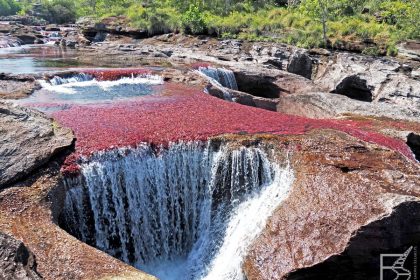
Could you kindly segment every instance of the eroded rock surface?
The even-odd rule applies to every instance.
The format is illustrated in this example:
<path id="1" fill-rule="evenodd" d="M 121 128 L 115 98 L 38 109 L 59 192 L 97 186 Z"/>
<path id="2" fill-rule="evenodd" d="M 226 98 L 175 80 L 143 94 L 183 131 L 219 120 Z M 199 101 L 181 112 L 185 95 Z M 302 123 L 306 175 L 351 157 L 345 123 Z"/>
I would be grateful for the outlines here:
<path id="1" fill-rule="evenodd" d="M 368 117 L 371 116 L 384 117 L 396 120 L 406 120 L 415 122 L 419 120 L 420 116 L 420 111 L 407 107 L 401 107 L 385 103 L 380 104 L 376 103 L 371 103 L 350 99 L 344 96 L 335 94 L 330 94 L 322 92 L 313 92 L 304 94 L 283 96 L 279 101 L 277 111 L 284 113 L 309 117 L 312 118 L 332 118 L 343 117 L 350 114 Z"/>
<path id="2" fill-rule="evenodd" d="M 110 63 L 120 61 L 127 65 L 137 65 L 141 63 L 170 63 L 174 65 L 183 65 L 200 61 L 214 65 L 228 68 L 234 71 L 237 77 L 240 90 L 253 95 L 266 98 L 278 98 L 282 93 L 295 94 L 307 94 L 311 92 L 321 92 L 344 95 L 350 99 L 374 103 L 395 105 L 395 108 L 413 110 L 420 114 L 420 82 L 418 78 L 419 64 L 414 61 L 410 64 L 405 64 L 401 61 L 391 58 L 381 58 L 365 56 L 359 54 L 340 52 L 331 52 L 323 50 L 312 50 L 308 51 L 287 45 L 271 43 L 256 43 L 233 40 L 226 40 L 220 41 L 213 38 L 184 36 L 177 34 L 167 34 L 141 40 L 136 40 L 125 37 L 106 39 L 102 42 L 81 49 L 80 61 L 90 61 L 95 60 Z M 345 102 L 339 105 L 345 106 Z"/>
<path id="3" fill-rule="evenodd" d="M 320 88 L 328 92 L 334 92 L 345 95 L 353 99 L 372 102 L 383 102 L 390 103 L 417 110 L 420 110 L 420 81 L 413 79 L 403 71 L 403 65 L 395 60 L 383 59 L 369 57 L 346 53 L 337 53 L 332 56 L 320 61 L 314 81 Z"/>
<path id="4" fill-rule="evenodd" d="M 0 233 L 0 279 L 17 280 L 36 280 L 41 279 L 40 275 L 36 271 L 36 265 L 35 258 L 22 242 L 18 241 L 10 236 L 6 234 Z"/>
<path id="5" fill-rule="evenodd" d="M 313 280 L 326 275 L 314 266 L 323 265 L 326 259 L 332 273 L 326 279 L 340 279 L 341 272 L 334 278 L 334 265 L 342 268 L 344 273 L 352 270 L 352 279 L 377 279 L 379 268 L 379 253 L 397 249 L 403 252 L 407 245 L 416 245 L 419 241 L 418 215 L 420 207 L 420 180 L 417 163 L 409 162 L 392 152 L 376 148 L 358 141 L 354 141 L 347 137 L 325 132 L 321 135 L 313 135 L 312 140 L 303 140 L 300 153 L 293 161 L 297 179 L 289 196 L 268 221 L 266 229 L 253 245 L 244 266 L 248 279 L 306 279 L 304 275 L 311 275 Z M 332 258 L 338 255 L 338 265 Z"/>
<path id="6" fill-rule="evenodd" d="M 111 279 L 156 280 L 156 278 L 139 271 L 79 241 L 58 227 L 55 222 L 62 208 L 65 192 L 60 180 L 58 163 L 53 162 L 44 170 L 39 172 L 30 179 L 20 183 L 18 187 L 7 188 L 0 193 L 0 231 L 5 233 L 23 242 L 36 258 L 38 273 L 46 280 L 90 279 Z"/>
<path id="7" fill-rule="evenodd" d="M 380 267 L 380 254 L 401 254 L 411 249 L 415 245 L 420 244 L 420 219 L 417 218 L 420 216 L 420 202 L 407 197 L 397 197 L 387 197 L 385 203 L 389 203 L 389 207 L 393 207 L 389 214 L 362 227 L 352 236 L 346 248 L 343 253 L 331 257 L 321 263 L 305 269 L 297 270 L 287 275 L 286 278 L 291 280 L 304 279 L 378 279 L 378 272 L 375 268 Z M 411 269 L 410 259 L 407 259 L 405 267 Z"/>
<path id="8" fill-rule="evenodd" d="M 8 184 L 21 178 L 30 173 L 48 161 L 54 155 L 61 150 L 72 145 L 73 137 L 71 130 L 61 127 L 43 114 L 34 110 L 19 107 L 0 101 L 0 189 L 4 187 Z"/>
<path id="9" fill-rule="evenodd" d="M 35 91 L 35 90 L 40 88 L 40 86 L 37 82 L 34 76 L 28 75 L 13 75 L 4 73 L 0 73 L 0 99 L 16 99 L 23 98 L 27 97 Z"/>

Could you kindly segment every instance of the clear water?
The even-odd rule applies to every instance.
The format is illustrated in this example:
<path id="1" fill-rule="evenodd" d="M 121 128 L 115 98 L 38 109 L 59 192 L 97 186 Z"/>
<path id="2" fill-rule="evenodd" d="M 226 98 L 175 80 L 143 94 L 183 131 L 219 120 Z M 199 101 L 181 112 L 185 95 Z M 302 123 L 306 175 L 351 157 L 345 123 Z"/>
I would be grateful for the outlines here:
<path id="1" fill-rule="evenodd" d="M 63 48 L 52 45 L 24 45 L 24 46 L 5 48 L 0 49 L 0 72 L 5 72 L 15 74 L 29 74 L 68 69 L 72 67 L 81 66 L 77 61 L 77 51 L 75 50 Z"/>
<path id="2" fill-rule="evenodd" d="M 94 104 L 114 101 L 155 94 L 161 92 L 163 83 L 163 79 L 159 76 L 153 75 L 126 77 L 113 81 L 99 81 L 88 75 L 83 74 L 79 74 L 73 77 L 65 78 L 55 77 L 49 81 L 41 80 L 39 81 L 43 88 L 35 92 L 28 98 L 16 101 L 16 103 L 23 105 L 32 104 L 30 105 L 43 104 L 56 104 L 61 106 L 67 104 Z"/>

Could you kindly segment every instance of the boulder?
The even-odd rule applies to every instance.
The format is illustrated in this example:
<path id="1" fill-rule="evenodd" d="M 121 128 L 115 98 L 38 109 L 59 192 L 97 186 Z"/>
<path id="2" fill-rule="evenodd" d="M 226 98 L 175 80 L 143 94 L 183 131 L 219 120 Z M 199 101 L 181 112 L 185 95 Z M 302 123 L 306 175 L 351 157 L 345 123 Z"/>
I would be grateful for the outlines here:
<path id="1" fill-rule="evenodd" d="M 310 57 L 307 53 L 296 51 L 290 58 L 289 63 L 287 69 L 287 71 L 304 77 L 311 80 L 313 67 L 312 68 L 313 63 L 312 59 Z"/>
<path id="2" fill-rule="evenodd" d="M 352 75 L 343 79 L 335 88 L 334 93 L 341 94 L 356 100 L 372 102 L 372 93 L 373 87 L 368 85 L 366 80 L 357 75 Z"/>
<path id="3" fill-rule="evenodd" d="M 295 115 L 304 116 L 311 118 L 342 118 L 349 115 L 355 115 L 367 117 L 371 117 L 386 118 L 395 120 L 399 120 L 415 122 L 420 118 L 420 111 L 408 107 L 385 103 L 372 103 L 351 99 L 345 96 L 336 94 L 332 94 L 321 92 L 311 92 L 302 94 L 282 96 L 277 107 L 278 112 Z"/>
<path id="4" fill-rule="evenodd" d="M 15 75 L 0 73 L 0 99 L 15 99 L 24 98 L 33 93 L 33 91 L 39 88 L 41 86 L 37 82 L 35 78 L 29 75 Z"/>
<path id="5" fill-rule="evenodd" d="M 49 159 L 60 151 L 71 146 L 73 141 L 73 133 L 68 129 L 64 129 L 40 112 L 31 109 L 23 108 L 0 101 L 0 189 L 7 187 L 7 185 L 30 174 L 35 170 L 47 162 Z"/>
<path id="6" fill-rule="evenodd" d="M 36 270 L 36 264 L 34 255 L 29 251 L 23 243 L 6 234 L 0 232 L 0 279 L 17 280 L 35 280 L 42 279 Z"/>
<path id="7" fill-rule="evenodd" d="M 412 69 L 394 60 L 368 57 L 355 54 L 345 53 L 335 53 L 334 55 L 320 60 L 314 79 L 314 83 L 319 86 L 321 90 L 345 95 L 357 100 L 376 102 L 383 102 L 405 106 L 416 110 L 420 110 L 420 81 L 411 77 Z"/>

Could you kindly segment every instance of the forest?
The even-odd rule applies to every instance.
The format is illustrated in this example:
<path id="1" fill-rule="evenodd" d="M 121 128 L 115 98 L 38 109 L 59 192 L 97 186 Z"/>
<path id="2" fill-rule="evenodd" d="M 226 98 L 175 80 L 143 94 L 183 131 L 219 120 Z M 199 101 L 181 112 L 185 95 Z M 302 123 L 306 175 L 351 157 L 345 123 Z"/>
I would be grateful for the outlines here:
<path id="1" fill-rule="evenodd" d="M 256 41 L 272 41 L 290 44 L 305 48 L 322 47 L 332 47 L 350 42 L 372 42 L 375 46 L 364 50 L 368 54 L 374 55 L 379 52 L 379 48 L 385 49 L 388 55 L 395 55 L 398 42 L 409 39 L 420 39 L 420 0 L 271 0 L 267 1 L 257 0 L 240 1 L 236 0 L 142 0 L 79 0 L 75 1 L 65 0 L 18 1 L 10 0 L 0 0 L 0 15 L 23 14 L 33 13 L 34 3 L 41 3 L 37 7 L 36 15 L 52 23 L 69 23 L 86 16 L 93 17 L 99 21 L 103 18 L 113 16 L 124 16 L 133 27 L 144 29 L 151 35 L 173 32 L 183 32 L 189 34 L 205 34 L 222 38 L 232 38 Z"/>

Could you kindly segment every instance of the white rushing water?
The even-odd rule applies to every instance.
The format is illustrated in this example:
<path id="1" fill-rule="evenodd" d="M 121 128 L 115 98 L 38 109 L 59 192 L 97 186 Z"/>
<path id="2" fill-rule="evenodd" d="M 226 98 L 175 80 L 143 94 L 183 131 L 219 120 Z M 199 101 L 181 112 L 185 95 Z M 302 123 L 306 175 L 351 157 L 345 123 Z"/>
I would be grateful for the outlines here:
<path id="1" fill-rule="evenodd" d="M 223 93 L 223 99 L 229 101 L 235 101 L 231 94 L 227 89 L 238 90 L 236 79 L 234 74 L 231 70 L 223 68 L 204 67 L 200 67 L 196 72 L 207 79 L 212 85 Z"/>
<path id="2" fill-rule="evenodd" d="M 17 47 L 21 46 L 21 45 L 20 41 L 5 41 L 1 42 L 0 40 L 0 48 L 2 48 Z"/>
<path id="3" fill-rule="evenodd" d="M 70 84 L 74 83 L 90 81 L 94 79 L 95 78 L 91 75 L 83 73 L 79 73 L 69 77 L 65 77 L 55 76 L 51 79 L 49 80 L 49 84 L 53 86 L 61 85 L 66 84 Z M 47 82 L 43 80 L 41 81 L 44 86 L 48 85 L 48 82 Z"/>
<path id="4" fill-rule="evenodd" d="M 224 87 L 235 90 L 238 90 L 238 87 L 234 73 L 231 70 L 223 68 L 205 67 L 200 67 L 198 70 L 202 73 L 216 81 L 221 85 Z"/>
<path id="5" fill-rule="evenodd" d="M 67 78 L 58 77 L 58 76 L 53 77 L 50 81 L 40 80 L 39 82 L 43 88 L 49 91 L 54 92 L 68 94 L 75 94 L 80 92 L 87 88 L 92 92 L 92 88 L 96 88 L 101 90 L 105 92 L 113 90 L 115 88 L 128 85 L 160 85 L 164 83 L 163 78 L 157 75 L 144 75 L 128 77 L 123 77 L 117 80 L 109 81 L 98 81 L 92 76 L 88 74 L 80 73 Z"/>
<path id="6" fill-rule="evenodd" d="M 170 147 L 156 155 L 147 144 L 136 149 L 120 149 L 98 154 L 82 165 L 82 175 L 76 179 L 68 179 L 66 183 L 68 189 L 62 221 L 62 226 L 77 238 L 162 279 L 244 279 L 241 266 L 249 246 L 265 226 L 266 220 L 286 196 L 293 180 L 293 174 L 289 166 L 281 167 L 270 161 L 270 157 L 261 147 L 230 147 L 226 145 L 220 146 L 195 142 L 171 144 Z"/>

